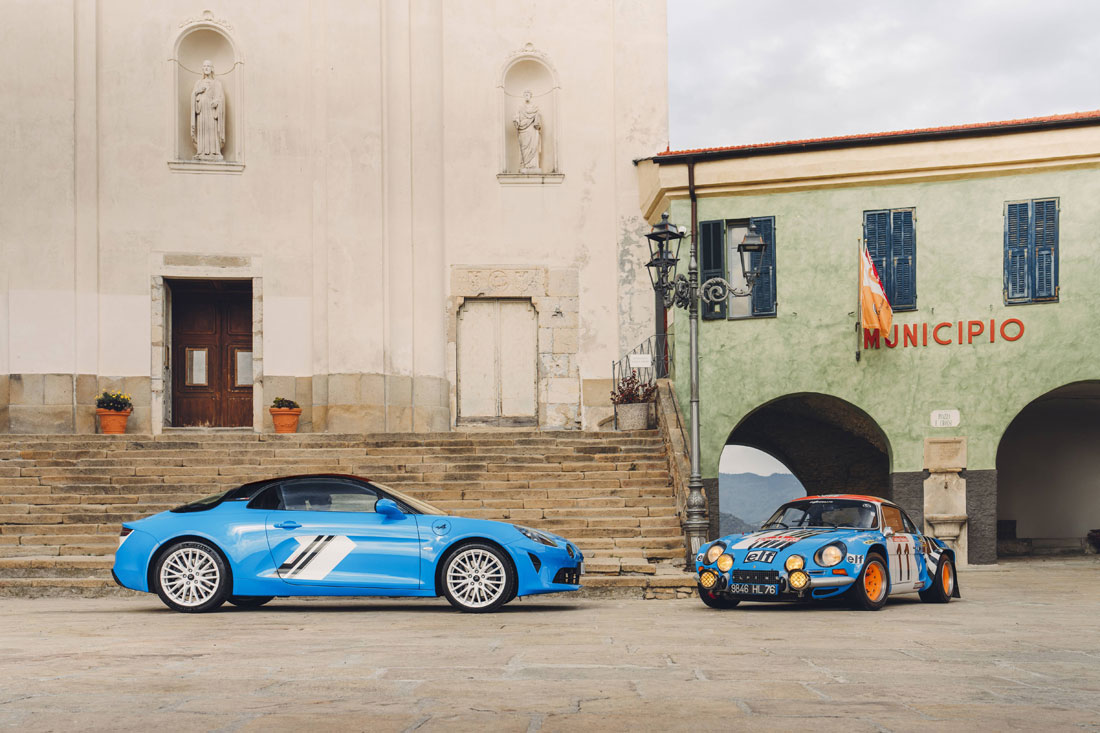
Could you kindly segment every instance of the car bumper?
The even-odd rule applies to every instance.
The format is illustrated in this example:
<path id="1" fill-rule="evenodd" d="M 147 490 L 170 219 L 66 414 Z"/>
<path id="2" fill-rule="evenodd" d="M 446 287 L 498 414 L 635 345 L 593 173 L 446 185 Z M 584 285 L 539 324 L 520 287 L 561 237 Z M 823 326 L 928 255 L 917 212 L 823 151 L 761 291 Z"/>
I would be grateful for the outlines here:
<path id="1" fill-rule="evenodd" d="M 115 580 L 120 586 L 133 590 L 149 592 L 148 579 L 148 568 L 150 559 L 158 544 L 156 539 L 151 535 L 135 528 L 126 538 L 115 553 L 112 575 Z"/>
<path id="2" fill-rule="evenodd" d="M 566 540 L 557 540 L 558 545 L 548 546 L 525 538 L 507 546 L 517 570 L 518 580 L 518 596 L 578 590 L 581 586 L 584 564 L 584 554 L 574 545 Z"/>
<path id="3" fill-rule="evenodd" d="M 790 589 L 789 574 L 786 570 L 772 571 L 762 571 L 735 567 L 725 573 L 712 566 L 698 566 L 696 578 L 700 585 L 710 591 L 744 599 L 767 600 L 792 600 L 804 597 L 812 597 L 814 590 L 831 590 L 847 588 L 855 581 L 855 577 L 848 575 L 836 575 L 810 572 L 808 585 L 798 592 Z M 731 586 L 736 584 L 775 585 L 777 591 L 775 595 L 763 595 L 736 593 L 730 592 Z M 715 575 L 712 585 L 704 582 L 706 572 Z"/>

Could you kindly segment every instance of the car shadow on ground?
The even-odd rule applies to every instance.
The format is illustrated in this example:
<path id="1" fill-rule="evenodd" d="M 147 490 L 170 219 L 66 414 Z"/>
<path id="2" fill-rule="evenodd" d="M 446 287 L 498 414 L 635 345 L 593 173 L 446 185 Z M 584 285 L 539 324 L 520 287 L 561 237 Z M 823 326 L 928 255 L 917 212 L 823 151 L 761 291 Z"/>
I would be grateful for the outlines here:
<path id="1" fill-rule="evenodd" d="M 750 601 L 744 602 L 731 609 L 712 609 L 699 602 L 699 609 L 708 612 L 717 612 L 790 613 L 820 611 L 832 611 L 853 612 L 857 611 L 847 599 L 840 598 L 813 601 L 809 602 L 754 602 Z M 908 595 L 891 597 L 880 611 L 886 611 L 893 607 L 897 607 L 924 604 L 915 594 Z M 954 599 L 950 602 L 955 603 L 961 599 Z"/>
<path id="2" fill-rule="evenodd" d="M 461 613 L 445 602 L 395 602 L 391 601 L 375 602 L 319 602 L 294 599 L 281 601 L 275 600 L 259 608 L 238 608 L 228 603 L 209 613 L 251 614 L 324 613 L 409 613 L 432 614 L 454 614 Z M 528 603 L 509 605 L 489 613 L 493 615 L 574 611 L 580 609 L 580 605 L 557 603 Z M 161 604 L 145 607 L 128 609 L 126 613 L 145 614 L 176 613 Z"/>

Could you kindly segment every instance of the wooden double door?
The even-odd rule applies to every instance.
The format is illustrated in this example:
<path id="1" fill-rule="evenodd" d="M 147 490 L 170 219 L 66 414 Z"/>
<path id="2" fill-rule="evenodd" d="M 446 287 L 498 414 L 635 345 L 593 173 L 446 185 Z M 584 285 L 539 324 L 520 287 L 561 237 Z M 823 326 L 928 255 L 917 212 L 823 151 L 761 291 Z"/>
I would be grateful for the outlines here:
<path id="1" fill-rule="evenodd" d="M 458 314 L 457 352 L 458 382 L 458 421 L 464 424 L 494 425 L 503 427 L 537 425 L 537 315 L 530 301 L 502 299 L 467 299 Z"/>
<path id="2" fill-rule="evenodd" d="M 172 426 L 240 427 L 252 425 L 253 397 L 251 281 L 175 281 L 171 284 L 172 302 L 171 376 L 172 390 Z"/>

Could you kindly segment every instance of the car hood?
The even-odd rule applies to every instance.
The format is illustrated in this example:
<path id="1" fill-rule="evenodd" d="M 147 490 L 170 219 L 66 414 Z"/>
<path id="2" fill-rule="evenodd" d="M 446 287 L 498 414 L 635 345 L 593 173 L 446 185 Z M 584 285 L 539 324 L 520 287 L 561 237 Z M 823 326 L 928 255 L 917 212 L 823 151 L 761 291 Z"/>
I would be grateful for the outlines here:
<path id="1" fill-rule="evenodd" d="M 862 539 L 863 535 L 870 536 L 874 531 L 845 528 L 804 528 L 802 529 L 774 529 L 741 534 L 728 535 L 719 539 L 727 545 L 727 550 L 771 549 L 783 552 L 797 550 L 815 549 L 836 540 L 849 543 L 854 539 Z"/>

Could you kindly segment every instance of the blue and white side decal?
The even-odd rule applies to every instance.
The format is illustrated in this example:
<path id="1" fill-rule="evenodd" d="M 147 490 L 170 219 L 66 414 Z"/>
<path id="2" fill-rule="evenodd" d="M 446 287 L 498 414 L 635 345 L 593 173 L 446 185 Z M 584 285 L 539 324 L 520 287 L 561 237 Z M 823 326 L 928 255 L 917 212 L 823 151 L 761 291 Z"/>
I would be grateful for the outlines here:
<path id="1" fill-rule="evenodd" d="M 295 538 L 300 545 L 278 569 L 279 576 L 285 579 L 302 580 L 322 580 L 354 549 L 355 543 L 346 536 L 330 535 L 326 536 L 300 536 Z"/>

